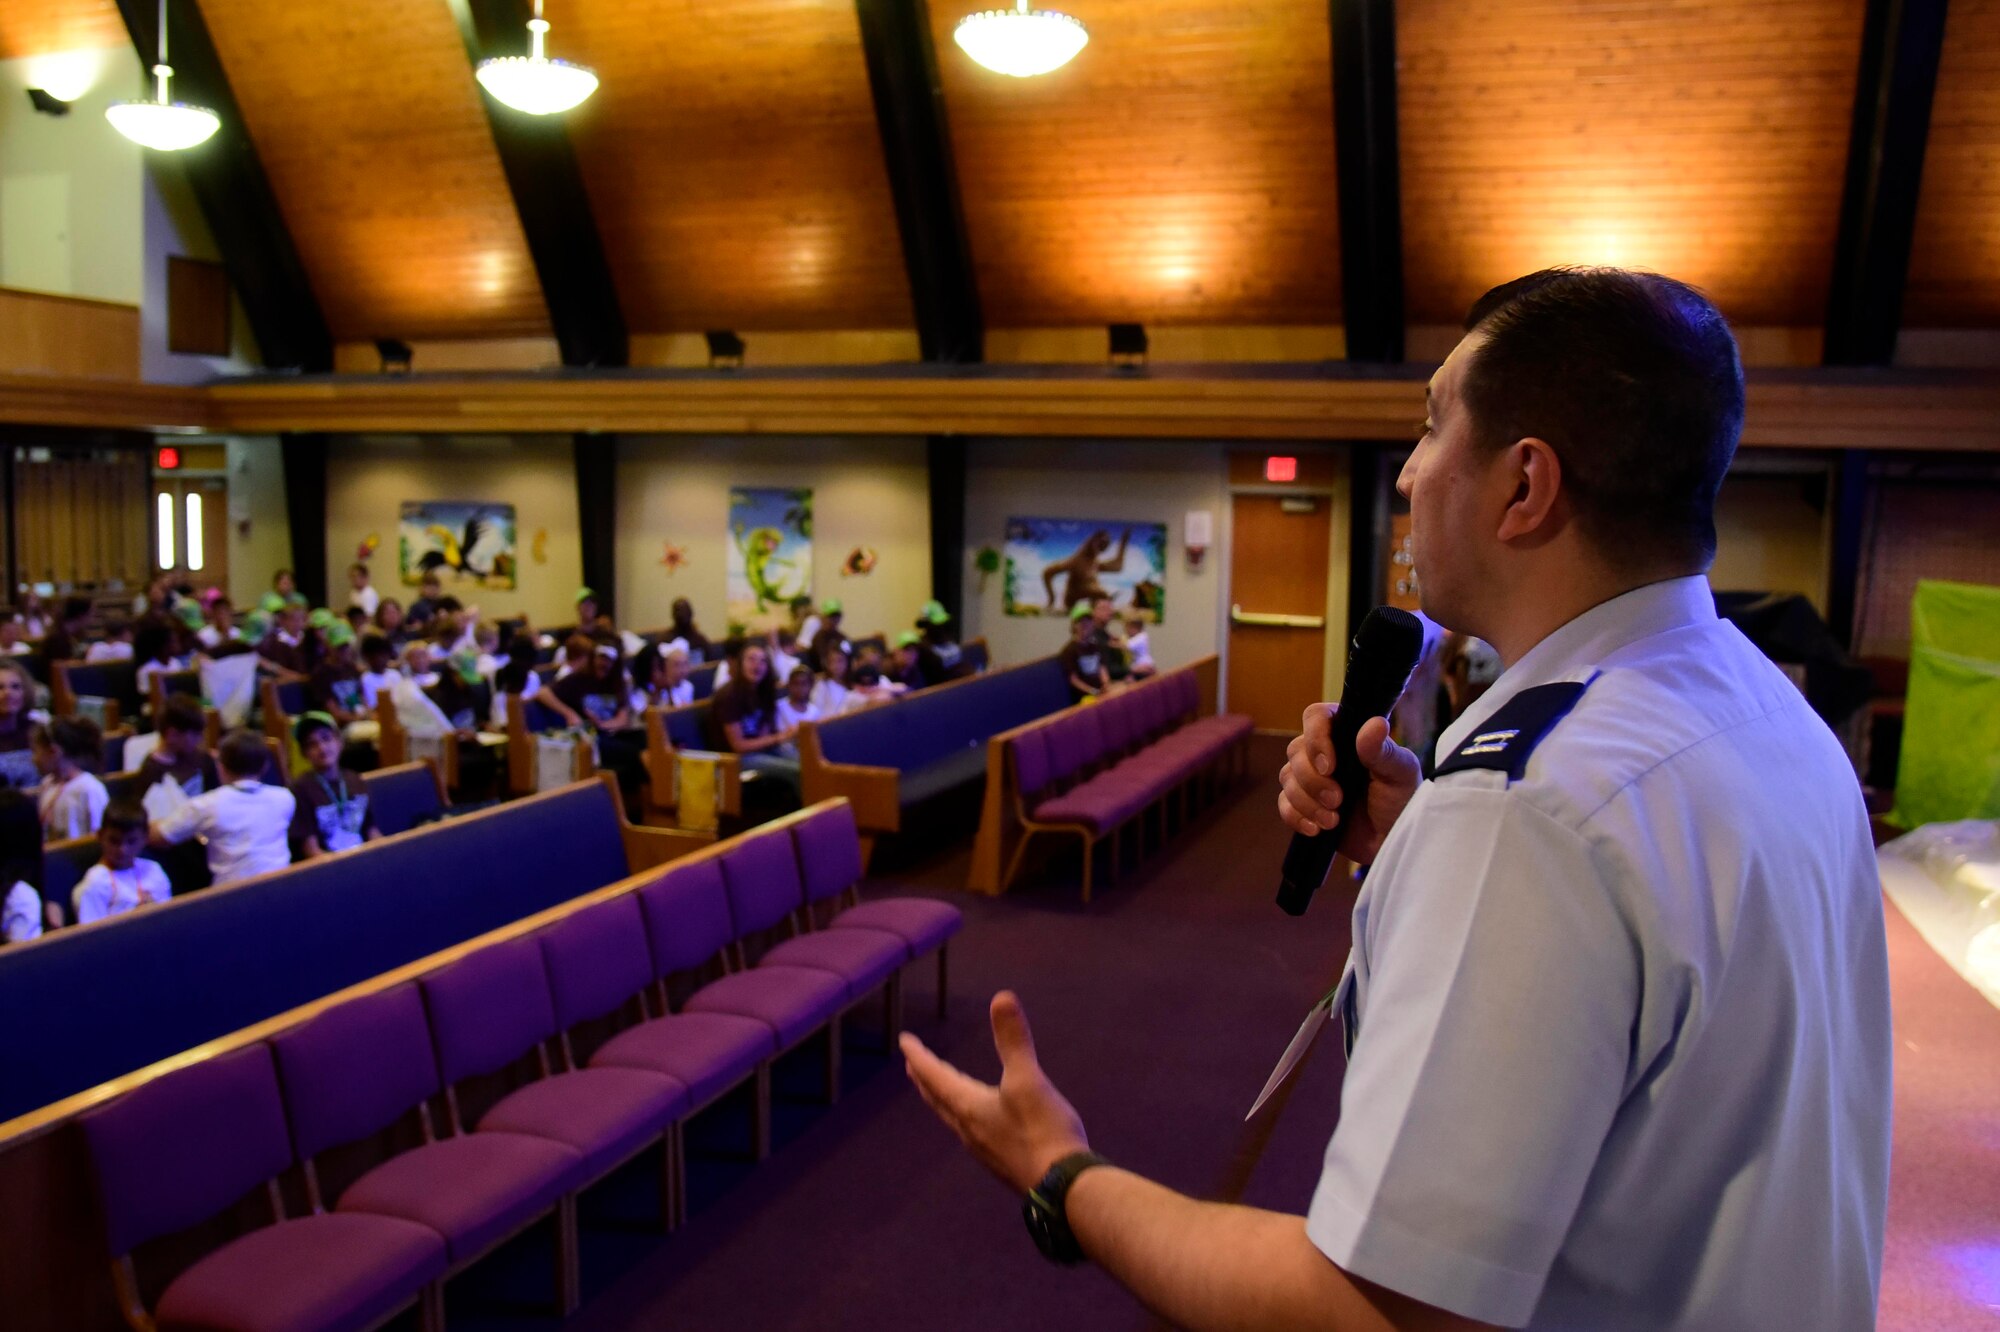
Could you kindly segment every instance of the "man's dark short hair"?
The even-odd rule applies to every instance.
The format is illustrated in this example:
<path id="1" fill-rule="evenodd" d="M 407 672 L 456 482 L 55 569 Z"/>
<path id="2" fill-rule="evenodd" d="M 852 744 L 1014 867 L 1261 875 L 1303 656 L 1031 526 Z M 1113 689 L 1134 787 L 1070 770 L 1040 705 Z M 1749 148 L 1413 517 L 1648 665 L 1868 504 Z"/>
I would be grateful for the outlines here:
<path id="1" fill-rule="evenodd" d="M 1585 536 L 1615 563 L 1638 566 L 1670 562 L 1706 568 L 1715 553 L 1714 501 L 1738 443 L 1744 410 L 1744 380 L 1735 340 L 1725 319 L 1706 297 L 1689 285 L 1657 274 L 1607 268 L 1552 268 L 1494 287 L 1473 304 L 1464 329 L 1485 336 L 1462 374 L 1460 394 L 1478 437 L 1495 449 L 1532 436 L 1548 442 L 1561 462 L 1563 487 Z"/>

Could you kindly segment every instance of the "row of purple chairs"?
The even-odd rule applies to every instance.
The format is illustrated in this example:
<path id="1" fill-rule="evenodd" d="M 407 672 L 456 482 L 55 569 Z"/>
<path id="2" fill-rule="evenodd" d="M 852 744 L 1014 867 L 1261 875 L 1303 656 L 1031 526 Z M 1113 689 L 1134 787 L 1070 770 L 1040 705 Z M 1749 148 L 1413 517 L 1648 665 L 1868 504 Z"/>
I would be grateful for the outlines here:
<path id="1" fill-rule="evenodd" d="M 427 1332 L 443 1326 L 442 1282 L 531 1225 L 554 1218 L 559 1304 L 566 1315 L 578 1302 L 576 1193 L 635 1156 L 660 1146 L 662 1222 L 670 1230 L 686 1218 L 684 1121 L 737 1087 L 752 1085 L 754 1154 L 769 1153 L 770 1062 L 820 1032 L 826 1035 L 829 1098 L 837 1094 L 842 1014 L 879 988 L 888 1032 L 899 1026 L 903 967 L 934 950 L 943 1010 L 947 943 L 963 922 L 955 906 L 912 898 L 858 903 L 861 851 L 851 808 L 839 801 L 745 836 L 719 855 L 664 867 L 634 889 L 582 908 L 540 929 L 485 946 L 417 979 L 346 1001 L 279 1035 L 157 1078 L 87 1116 L 82 1125 L 99 1176 L 115 1285 L 133 1327 L 231 1329 L 241 1332 L 345 1332 L 376 1327 L 414 1305 Z M 132 1254 L 142 1244 L 195 1227 L 262 1185 L 272 1220 L 209 1253 L 171 1279 L 148 1315 Z M 287 1219 L 280 1181 L 296 1168 L 308 1214 Z"/>
<path id="2" fill-rule="evenodd" d="M 1090 901 L 1093 854 L 1098 840 L 1109 838 L 1114 878 L 1120 865 L 1119 835 L 1124 826 L 1149 808 L 1157 808 L 1164 835 L 1168 798 L 1178 795 L 1184 817 L 1189 796 L 1228 766 L 1240 765 L 1252 719 L 1239 714 L 1200 715 L 1200 687 L 1193 671 L 1183 668 L 1068 711 L 1010 737 L 1007 748 L 1017 815 L 1024 830 L 1000 882 L 1003 892 L 1016 874 L 1031 836 L 1039 831 L 1078 835 L 1083 841 L 1082 900 Z"/>

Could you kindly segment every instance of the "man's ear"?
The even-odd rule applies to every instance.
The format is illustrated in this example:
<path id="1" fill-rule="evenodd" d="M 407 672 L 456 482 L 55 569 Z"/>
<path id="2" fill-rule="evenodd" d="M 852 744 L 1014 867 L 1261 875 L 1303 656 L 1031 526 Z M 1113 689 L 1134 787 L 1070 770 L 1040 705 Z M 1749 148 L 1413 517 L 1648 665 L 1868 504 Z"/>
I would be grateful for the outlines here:
<path id="1" fill-rule="evenodd" d="M 1553 448 L 1540 438 L 1527 437 L 1508 447 L 1496 463 L 1507 470 L 1514 489 L 1495 536 L 1504 541 L 1540 546 L 1558 533 L 1562 477 L 1561 463 Z"/>

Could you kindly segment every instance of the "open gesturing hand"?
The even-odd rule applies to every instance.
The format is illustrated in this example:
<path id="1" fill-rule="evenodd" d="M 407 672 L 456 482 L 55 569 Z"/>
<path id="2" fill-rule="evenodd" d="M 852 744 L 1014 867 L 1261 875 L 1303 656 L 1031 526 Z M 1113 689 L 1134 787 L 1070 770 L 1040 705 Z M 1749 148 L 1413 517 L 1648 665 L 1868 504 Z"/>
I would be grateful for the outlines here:
<path id="1" fill-rule="evenodd" d="M 935 1055 L 914 1034 L 904 1033 L 900 1039 L 909 1076 L 933 1111 L 997 1177 L 1020 1193 L 1029 1190 L 1060 1158 L 1087 1148 L 1083 1126 L 1074 1108 L 1049 1081 L 1038 1063 L 1030 1030 L 1017 996 L 1004 990 L 992 999 L 990 1013 L 996 1048 L 1003 1064 L 999 1086 L 981 1083 Z"/>

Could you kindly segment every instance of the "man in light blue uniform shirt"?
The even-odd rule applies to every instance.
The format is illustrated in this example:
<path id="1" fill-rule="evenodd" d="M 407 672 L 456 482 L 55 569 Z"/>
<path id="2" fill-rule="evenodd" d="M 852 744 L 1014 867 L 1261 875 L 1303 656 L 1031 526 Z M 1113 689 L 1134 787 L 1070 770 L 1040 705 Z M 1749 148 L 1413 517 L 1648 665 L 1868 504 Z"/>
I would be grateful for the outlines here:
<path id="1" fill-rule="evenodd" d="M 1329 708 L 1311 708 L 1281 776 L 1280 815 L 1294 830 L 1332 836 L 1370 873 L 1355 910 L 1353 951 L 1335 998 L 1351 1051 L 1336 1125 L 1305 1217 L 1199 1203 L 1088 1155 L 1081 1122 L 1040 1071 L 1019 1005 L 1003 993 L 992 1012 L 1004 1073 L 997 1089 L 968 1079 L 905 1036 L 911 1074 L 928 1101 L 997 1175 L 1028 1192 L 1029 1223 L 1046 1252 L 1094 1260 L 1172 1322 L 1191 1328 L 1468 1328 L 1862 1332 L 1875 1324 L 1889 1157 L 1890 1037 L 1883 915 L 1866 816 L 1845 754 L 1785 677 L 1715 613 L 1704 573 L 1714 555 L 1713 502 L 1739 436 L 1744 392 L 1733 336 L 1705 298 L 1671 279 L 1607 270 L 1550 270 L 1493 290 L 1474 307 L 1464 339 L 1432 380 L 1425 433 L 1403 473 L 1425 612 L 1494 646 L 1506 671 L 1440 739 L 1433 779 L 1372 720 L 1356 743 L 1374 778 L 1364 808 L 1344 811 L 1330 779 Z"/>

